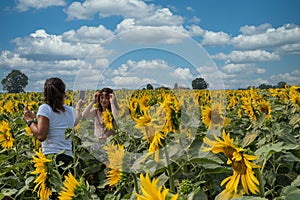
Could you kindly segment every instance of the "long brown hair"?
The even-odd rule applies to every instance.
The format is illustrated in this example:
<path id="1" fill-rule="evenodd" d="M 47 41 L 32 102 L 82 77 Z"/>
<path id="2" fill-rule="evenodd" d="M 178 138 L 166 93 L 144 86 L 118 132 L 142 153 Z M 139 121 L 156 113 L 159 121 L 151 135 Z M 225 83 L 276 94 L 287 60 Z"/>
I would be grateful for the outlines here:
<path id="1" fill-rule="evenodd" d="M 110 88 L 104 88 L 100 90 L 100 95 L 98 96 L 97 103 L 98 103 L 97 106 L 101 113 L 102 112 L 104 111 L 102 106 L 100 102 L 100 97 L 103 92 L 104 92 L 109 95 L 110 94 L 114 93 L 112 92 L 114 91 Z M 108 108 L 110 112 L 112 111 L 110 101 L 109 104 Z"/>
<path id="2" fill-rule="evenodd" d="M 65 84 L 60 78 L 54 77 L 55 78 L 51 78 L 47 79 L 44 85 L 44 95 L 45 101 L 53 110 L 55 112 L 59 113 L 59 111 L 65 111 L 64 105 L 65 89 L 66 88 Z"/>

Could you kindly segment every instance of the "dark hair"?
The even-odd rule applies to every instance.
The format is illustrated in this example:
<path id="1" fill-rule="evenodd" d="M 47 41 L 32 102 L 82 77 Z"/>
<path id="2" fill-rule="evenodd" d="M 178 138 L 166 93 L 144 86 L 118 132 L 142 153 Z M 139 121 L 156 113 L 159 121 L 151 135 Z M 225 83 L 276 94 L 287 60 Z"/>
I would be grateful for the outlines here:
<path id="1" fill-rule="evenodd" d="M 59 111 L 65 111 L 64 105 L 65 89 L 66 87 L 64 82 L 59 78 L 55 78 L 57 77 L 53 78 L 50 78 L 46 80 L 44 87 L 44 93 L 45 101 L 53 110 L 55 112 L 59 113 Z"/>
<path id="2" fill-rule="evenodd" d="M 100 95 L 98 96 L 98 100 L 97 101 L 98 105 L 97 105 L 99 110 L 102 112 L 104 111 L 102 105 L 100 103 L 100 97 L 103 92 L 107 93 L 108 94 L 112 94 L 113 92 L 114 91 L 110 88 L 104 88 L 100 90 Z M 109 101 L 109 105 L 108 108 L 111 113 L 112 109 L 111 111 L 111 105 Z"/>

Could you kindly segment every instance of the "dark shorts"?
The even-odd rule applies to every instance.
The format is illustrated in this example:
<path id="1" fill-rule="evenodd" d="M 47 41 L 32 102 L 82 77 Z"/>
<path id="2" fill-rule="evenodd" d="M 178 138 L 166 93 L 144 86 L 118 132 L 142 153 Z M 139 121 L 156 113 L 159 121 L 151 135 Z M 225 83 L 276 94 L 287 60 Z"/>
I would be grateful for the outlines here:
<path id="1" fill-rule="evenodd" d="M 65 168 L 70 164 L 73 162 L 73 157 L 63 154 L 59 154 L 58 156 L 57 154 L 56 160 L 56 164 L 59 164 L 59 162 L 63 162 L 63 164 L 62 165 L 58 167 L 58 172 L 64 176 L 65 174 L 66 176 L 68 172 L 72 172 L 73 175 L 73 170 L 74 169 L 70 168 L 67 170 L 63 169 Z"/>

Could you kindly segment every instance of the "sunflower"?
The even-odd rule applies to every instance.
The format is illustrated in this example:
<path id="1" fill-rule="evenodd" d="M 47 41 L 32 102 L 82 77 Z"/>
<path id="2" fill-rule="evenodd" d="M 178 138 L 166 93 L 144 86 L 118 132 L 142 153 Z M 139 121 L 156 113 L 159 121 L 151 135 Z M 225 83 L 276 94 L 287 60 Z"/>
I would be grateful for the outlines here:
<path id="1" fill-rule="evenodd" d="M 233 157 L 234 152 L 239 152 L 243 150 L 242 148 L 236 147 L 233 143 L 233 139 L 230 138 L 230 133 L 226 134 L 225 130 L 222 131 L 222 136 L 224 140 L 221 139 L 216 136 L 214 136 L 216 141 L 210 139 L 206 137 L 203 139 L 204 143 L 208 144 L 210 147 L 205 147 L 204 146 L 203 151 L 211 151 L 215 154 L 221 153 L 222 152 L 228 159 L 227 163 L 230 164 L 231 161 Z"/>
<path id="2" fill-rule="evenodd" d="M 144 127 L 149 125 L 148 124 L 151 122 L 151 118 L 148 112 L 145 112 L 144 115 L 140 116 L 139 118 L 133 117 L 133 118 L 136 123 L 135 127 L 138 128 Z"/>
<path id="3" fill-rule="evenodd" d="M 233 171 L 233 175 L 226 178 L 221 182 L 221 186 L 228 182 L 226 185 L 226 190 L 233 192 L 236 194 L 238 193 L 238 186 L 240 181 L 241 181 L 243 189 L 247 195 L 251 192 L 251 193 L 256 194 L 259 192 L 257 185 L 259 185 L 259 181 L 257 179 L 254 175 L 253 168 L 257 168 L 261 167 L 250 162 L 250 160 L 255 160 L 259 157 L 245 154 L 242 154 L 238 152 L 235 152 L 233 158 L 232 165 Z"/>
<path id="4" fill-rule="evenodd" d="M 9 100 L 5 102 L 4 107 L 4 108 L 6 111 L 7 112 L 11 114 L 13 114 L 14 110 L 14 106 L 15 107 L 13 102 L 10 100 Z"/>
<path id="5" fill-rule="evenodd" d="M 148 110 L 150 107 L 148 103 L 150 98 L 150 96 L 149 95 L 145 95 L 141 97 L 138 102 L 139 102 L 140 109 L 143 110 Z"/>
<path id="6" fill-rule="evenodd" d="M 65 180 L 63 189 L 59 192 L 59 197 L 58 195 L 59 200 L 72 200 L 75 195 L 75 189 L 81 186 L 81 185 L 74 177 L 70 171 L 65 177 Z"/>
<path id="7" fill-rule="evenodd" d="M 10 127 L 9 123 L 5 121 L 1 121 L 0 126 L 0 142 L 3 149 L 8 149 L 13 147 L 14 138 L 13 138 L 11 133 L 10 130 L 11 130 Z"/>
<path id="8" fill-rule="evenodd" d="M 124 154 L 125 154 L 123 145 L 120 145 L 108 144 L 108 142 L 104 148 L 104 150 L 107 152 L 108 156 L 109 163 L 107 167 L 109 168 L 108 175 L 108 181 L 110 186 L 116 185 L 122 178 L 123 173 L 123 169 L 122 165 L 123 165 Z"/>
<path id="9" fill-rule="evenodd" d="M 103 113 L 103 120 L 106 127 L 106 130 L 112 130 L 113 128 L 113 117 L 111 113 L 107 108 Z"/>
<path id="10" fill-rule="evenodd" d="M 230 109 L 235 107 L 238 103 L 238 101 L 236 97 L 234 96 L 229 99 L 229 103 L 227 107 L 227 110 L 231 110 Z"/>
<path id="11" fill-rule="evenodd" d="M 154 154 L 154 160 L 158 162 L 159 158 L 159 150 L 161 146 L 163 146 L 162 142 L 165 138 L 166 137 L 166 133 L 164 132 L 165 126 L 162 122 L 162 121 L 160 117 L 156 118 L 155 117 L 151 118 L 147 111 L 146 114 L 136 121 L 137 123 L 136 128 L 140 129 L 143 134 L 143 139 L 147 140 L 150 145 L 148 150 L 149 154 L 148 155 Z M 158 112 L 154 113 L 157 114 Z"/>
<path id="12" fill-rule="evenodd" d="M 159 160 L 159 152 L 160 146 L 164 146 L 163 145 L 161 141 L 166 138 L 165 137 L 163 133 L 161 132 L 156 132 L 151 142 L 150 143 L 149 149 L 148 150 L 149 154 L 154 154 L 154 159 L 157 163 Z"/>
<path id="13" fill-rule="evenodd" d="M 234 198 L 238 198 L 242 196 L 243 196 L 244 193 L 243 190 L 240 190 L 240 192 L 236 194 L 236 193 L 233 192 L 226 189 L 223 190 L 223 191 L 216 196 L 215 200 L 230 200 Z"/>
<path id="14" fill-rule="evenodd" d="M 263 113 L 267 116 L 265 117 L 269 119 L 272 117 L 271 114 L 272 111 L 271 106 L 267 101 L 263 101 L 258 107 L 261 113 Z"/>
<path id="15" fill-rule="evenodd" d="M 243 108 L 245 113 L 250 117 L 250 119 L 254 120 L 255 121 L 257 120 L 254 109 L 253 110 L 252 99 L 249 97 L 243 97 L 241 98 L 243 106 L 242 104 L 241 107 L 242 108 Z"/>
<path id="16" fill-rule="evenodd" d="M 33 135 L 33 134 L 30 128 L 26 126 L 24 129 L 25 132 L 27 136 L 28 136 L 32 138 L 32 142 L 34 145 L 35 146 L 37 147 L 40 146 L 41 142 L 37 139 L 34 137 L 32 137 Z"/>
<path id="17" fill-rule="evenodd" d="M 151 181 L 147 172 L 144 178 L 143 174 L 140 174 L 141 188 L 141 190 L 143 195 L 137 194 L 136 193 L 137 200 L 165 200 L 169 191 L 169 189 L 162 189 L 162 187 L 161 185 L 158 189 L 157 187 L 158 179 L 155 179 L 155 178 Z M 178 198 L 178 194 L 175 195 L 174 194 L 170 200 L 175 200 Z"/>
<path id="18" fill-rule="evenodd" d="M 34 134 L 32 132 L 30 128 L 31 127 L 26 126 L 24 129 L 24 130 L 26 134 L 26 135 L 30 136 Z"/>
<path id="19" fill-rule="evenodd" d="M 298 92 L 296 91 L 300 89 L 298 88 L 300 87 L 292 86 L 290 90 L 289 97 L 290 95 L 290 101 L 294 104 L 300 107 L 300 96 Z"/>
<path id="20" fill-rule="evenodd" d="M 250 162 L 251 160 L 255 160 L 259 157 L 250 155 L 243 153 L 244 149 L 238 147 L 233 144 L 233 139 L 230 138 L 230 133 L 226 134 L 224 129 L 222 133 L 223 140 L 215 136 L 215 140 L 211 140 L 206 137 L 203 141 L 210 146 L 203 149 L 203 151 L 211 151 L 215 154 L 222 153 L 228 158 L 227 163 L 232 166 L 233 170 L 233 175 L 226 178 L 221 182 L 221 186 L 226 183 L 226 190 L 223 194 L 227 194 L 227 192 L 237 194 L 240 192 L 238 189 L 239 184 L 241 181 L 244 192 L 247 194 L 251 193 L 256 194 L 259 192 L 257 185 L 259 185 L 259 181 L 257 179 L 254 175 L 253 168 L 257 168 L 261 167 Z"/>
<path id="21" fill-rule="evenodd" d="M 219 104 L 214 104 L 210 107 L 211 106 L 204 106 L 201 113 L 202 113 L 202 122 L 209 128 L 216 127 L 220 127 L 221 125 L 225 125 L 225 127 L 228 123 L 228 120 L 225 116 L 224 118 L 223 110 L 222 106 Z"/>
<path id="22" fill-rule="evenodd" d="M 241 109 L 238 109 L 238 115 L 241 119 L 243 115 L 243 114 Z"/>
<path id="23" fill-rule="evenodd" d="M 38 197 L 43 200 L 45 199 L 46 200 L 52 193 L 51 189 L 47 187 L 47 183 L 46 185 L 47 179 L 47 174 L 46 163 L 51 162 L 51 160 L 47 159 L 43 153 L 42 154 L 41 149 L 39 149 L 39 152 L 35 152 L 37 156 L 37 157 L 32 156 L 33 160 L 31 161 L 34 163 L 35 171 L 31 172 L 31 174 L 39 174 L 39 175 L 34 182 L 36 184 L 34 188 L 34 190 L 35 192 L 38 187 Z"/>

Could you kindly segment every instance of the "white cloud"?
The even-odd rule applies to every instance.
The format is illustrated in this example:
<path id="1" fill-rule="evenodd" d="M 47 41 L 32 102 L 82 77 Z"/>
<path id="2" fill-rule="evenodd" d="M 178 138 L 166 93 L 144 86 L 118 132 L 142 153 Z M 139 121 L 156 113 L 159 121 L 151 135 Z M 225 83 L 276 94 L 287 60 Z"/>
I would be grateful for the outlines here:
<path id="1" fill-rule="evenodd" d="M 287 24 L 283 26 L 278 28 L 273 28 L 268 25 L 266 25 L 258 31 L 259 28 L 252 27 L 252 31 L 248 30 L 251 28 L 245 28 L 245 27 L 241 30 L 247 35 L 239 35 L 233 38 L 232 39 L 232 45 L 237 49 L 251 50 L 252 49 L 273 49 L 284 45 L 291 44 L 300 43 L 300 30 L 299 26 L 294 25 L 290 24 Z M 245 29 L 247 30 L 242 30 Z"/>
<path id="2" fill-rule="evenodd" d="M 194 11 L 193 7 L 189 6 L 188 7 L 187 5 L 186 10 L 190 11 Z"/>
<path id="3" fill-rule="evenodd" d="M 16 5 L 17 10 L 22 11 L 26 11 L 30 9 L 30 8 L 41 9 L 42 9 L 54 6 L 64 6 L 66 4 L 64 0 L 17 0 L 17 7 Z"/>
<path id="4" fill-rule="evenodd" d="M 220 31 L 222 32 L 215 32 L 202 29 L 200 26 L 196 25 L 191 25 L 193 26 L 187 26 L 187 28 L 189 36 L 193 37 L 194 36 L 201 36 L 202 38 L 201 42 L 199 43 L 205 46 L 225 45 L 230 45 L 231 37 L 227 33 Z"/>
<path id="5" fill-rule="evenodd" d="M 226 78 L 232 77 L 233 76 L 223 73 L 217 68 L 213 66 L 203 66 L 201 67 L 197 67 L 197 71 L 200 73 L 200 77 L 204 78 L 204 79 L 209 85 L 209 89 L 223 89 L 224 87 L 223 79 Z"/>
<path id="6" fill-rule="evenodd" d="M 195 78 L 191 73 L 190 69 L 188 68 L 179 68 L 181 67 L 177 68 L 172 72 L 171 71 L 170 75 L 175 77 L 179 79 L 185 80 L 189 80 L 190 81 L 194 79 Z"/>
<path id="7" fill-rule="evenodd" d="M 241 27 L 240 30 L 243 35 L 255 35 L 265 33 L 268 29 L 272 28 L 271 24 L 265 23 L 266 24 L 262 24 L 257 27 L 256 26 L 252 26 L 246 25 Z"/>
<path id="8" fill-rule="evenodd" d="M 221 32 L 203 31 L 205 32 L 201 35 L 203 38 L 201 42 L 202 45 L 207 46 L 221 45 L 228 44 L 230 41 L 230 37 L 227 33 Z"/>
<path id="9" fill-rule="evenodd" d="M 161 26 L 157 27 L 149 26 L 139 26 L 135 24 L 135 20 L 133 19 L 125 19 L 119 24 L 118 25 L 116 31 L 119 33 L 118 38 L 124 41 L 137 43 L 144 44 L 160 44 L 162 43 L 167 44 L 178 43 L 180 42 L 187 37 L 186 30 L 181 26 Z"/>
<path id="10" fill-rule="evenodd" d="M 118 35 L 120 39 L 129 42 L 133 41 L 136 43 L 151 44 L 156 43 L 178 43 L 187 36 L 187 32 L 182 25 L 184 21 L 183 17 L 172 13 L 169 8 L 162 8 L 149 3 L 149 5 L 142 1 L 138 0 L 104 0 L 100 1 L 96 0 L 87 0 L 81 3 L 79 2 L 73 2 L 66 10 L 69 19 L 88 19 L 93 17 L 97 12 L 101 17 L 116 16 L 114 15 L 122 16 L 124 19 L 117 26 L 115 31 Z M 102 31 L 93 31 L 93 36 L 86 36 L 84 33 L 88 32 L 88 34 L 91 30 L 86 31 L 87 27 L 85 27 L 80 33 L 80 29 L 76 31 L 71 30 L 63 35 L 67 41 L 77 41 L 79 40 L 89 42 L 96 42 L 98 38 L 102 39 L 102 37 L 96 37 Z M 112 34 L 108 31 L 108 35 Z"/>
<path id="11" fill-rule="evenodd" d="M 234 74 L 234 73 L 238 73 L 242 72 L 246 70 L 248 65 L 246 64 L 235 64 L 229 63 L 231 64 L 228 64 L 224 66 L 220 69 L 223 69 L 221 70 L 227 73 Z"/>
<path id="12" fill-rule="evenodd" d="M 290 72 L 284 73 L 273 75 L 269 78 L 273 81 L 274 84 L 280 82 L 280 81 L 284 81 L 289 84 L 294 85 L 292 84 L 297 85 L 299 85 L 300 75 L 300 70 L 296 69 L 289 73 Z"/>
<path id="13" fill-rule="evenodd" d="M 193 26 L 189 26 L 187 27 L 189 32 L 188 32 L 191 37 L 196 36 L 203 36 L 205 32 L 205 30 L 203 30 L 200 26 L 196 25 L 191 25 Z"/>
<path id="14" fill-rule="evenodd" d="M 254 86 L 258 87 L 258 86 L 262 84 L 266 84 L 270 85 L 271 83 L 270 84 L 269 80 L 262 78 L 258 78 L 256 79 L 251 81 L 251 85 Z"/>
<path id="15" fill-rule="evenodd" d="M 42 91 L 42 85 L 34 83 L 39 82 L 45 83 L 44 82 L 46 78 L 57 76 L 61 77 L 65 80 L 74 80 L 74 78 L 78 72 L 81 65 L 82 61 L 78 59 L 74 60 L 67 60 L 45 61 L 36 61 L 31 59 L 23 58 L 18 54 L 7 51 L 2 51 L 0 55 L 0 65 L 12 70 L 13 69 L 21 70 L 24 74 L 28 76 L 29 80 L 29 85 L 25 88 L 30 88 L 29 91 Z M 73 85 L 73 81 L 68 81 L 66 84 L 68 89 L 72 89 Z"/>
<path id="16" fill-rule="evenodd" d="M 155 59 L 155 60 L 148 61 L 146 60 L 142 60 L 138 62 L 130 61 L 128 63 L 131 69 L 132 68 L 133 68 L 145 70 L 161 70 L 168 69 L 168 67 L 169 67 L 167 62 L 163 60 L 159 59 Z"/>
<path id="17" fill-rule="evenodd" d="M 274 53 L 271 53 L 267 51 L 261 50 L 254 50 L 252 51 L 232 51 L 231 53 L 227 54 L 221 53 L 214 55 L 211 56 L 213 59 L 224 60 L 228 63 L 253 63 L 260 62 L 275 61 L 280 60 L 280 56 Z"/>
<path id="18" fill-rule="evenodd" d="M 68 14 L 68 19 L 89 19 L 93 17 L 98 12 L 100 17 L 121 16 L 125 19 L 135 19 L 135 24 L 142 26 L 176 26 L 180 25 L 184 22 L 183 17 L 178 15 L 174 15 L 168 8 L 163 8 L 157 7 L 152 4 L 148 5 L 144 2 L 139 0 L 101 0 L 103 1 L 95 0 L 87 0 L 82 3 L 78 2 L 74 2 L 64 11 Z"/>
<path id="19" fill-rule="evenodd" d="M 215 46 L 226 45 L 231 46 L 237 51 L 241 50 L 248 51 L 260 50 L 262 52 L 267 50 L 276 52 L 275 53 L 273 58 L 278 59 L 275 54 L 300 54 L 300 27 L 296 25 L 292 24 L 286 24 L 278 28 L 274 28 L 269 24 L 266 23 L 259 26 L 251 26 L 247 25 L 240 28 L 241 34 L 233 37 L 226 33 L 222 32 L 215 32 L 202 29 L 200 26 L 196 25 L 188 26 L 187 28 L 188 32 L 191 37 L 196 36 L 202 37 L 201 44 L 205 46 Z"/>
<path id="20" fill-rule="evenodd" d="M 257 68 L 256 71 L 257 74 L 264 74 L 266 71 L 266 69 L 262 68 Z"/>
<path id="21" fill-rule="evenodd" d="M 144 78 L 128 76 L 125 77 L 117 76 L 113 78 L 112 79 L 113 83 L 119 88 L 125 87 L 134 89 L 139 88 L 149 83 L 156 83 L 156 80 L 148 78 Z"/>
<path id="22" fill-rule="evenodd" d="M 106 40 L 113 37 L 114 35 L 114 33 L 103 26 L 101 25 L 97 26 L 99 27 L 93 27 L 83 26 L 76 30 L 71 30 L 63 33 L 62 36 L 62 40 L 68 42 L 77 42 L 86 43 L 97 44 L 101 43 Z"/>
<path id="23" fill-rule="evenodd" d="M 284 45 L 276 49 L 275 48 L 275 53 L 280 54 L 300 54 L 300 43 L 295 43 L 297 44 L 290 44 Z"/>
<path id="24" fill-rule="evenodd" d="M 113 70 L 113 75 L 124 75 L 122 76 L 126 75 L 127 71 L 128 73 L 128 68 L 129 68 L 127 64 L 123 64 L 117 69 Z"/>
<path id="25" fill-rule="evenodd" d="M 108 52 L 104 51 L 104 49 L 98 44 L 89 44 L 77 42 L 78 43 L 71 43 L 62 41 L 62 36 L 58 35 L 53 35 L 47 34 L 45 30 L 36 30 L 35 33 L 30 34 L 30 36 L 23 38 L 17 38 L 13 41 L 17 46 L 16 52 L 25 57 L 36 60 L 71 59 L 82 59 L 89 55 L 92 52 L 96 52 L 100 55 L 106 56 Z"/>
<path id="26" fill-rule="evenodd" d="M 116 15 L 122 16 L 125 18 L 129 18 L 133 17 L 137 18 L 141 18 L 146 16 L 154 10 L 154 6 L 145 4 L 143 1 L 137 0 L 101 0 L 103 1 L 95 0 L 86 0 L 83 2 L 72 2 L 71 4 L 65 11 L 68 16 L 68 19 L 88 19 L 93 17 L 97 12 L 102 17 L 106 17 Z"/>
<path id="27" fill-rule="evenodd" d="M 138 61 L 128 60 L 125 64 L 121 64 L 121 66 L 114 70 L 113 69 L 113 74 L 116 75 L 131 76 L 132 74 L 136 75 L 145 73 L 146 71 L 153 72 L 168 69 L 169 67 L 167 62 L 163 60 L 159 59 L 154 59 L 156 60 L 144 60 Z"/>
<path id="28" fill-rule="evenodd" d="M 49 66 L 48 70 L 51 70 L 51 68 L 59 68 L 68 70 L 73 69 L 77 70 L 81 64 L 82 61 L 77 59 L 78 60 L 67 60 L 47 61 L 36 61 L 25 58 L 20 57 L 18 54 L 7 51 L 2 51 L 0 57 L 0 65 L 5 66 L 11 68 L 21 68 L 30 70 L 39 71 L 45 69 L 45 67 Z"/>
<path id="29" fill-rule="evenodd" d="M 124 88 L 128 88 L 139 87 L 145 85 L 149 83 L 153 84 L 154 83 L 164 86 L 173 88 L 174 84 L 177 83 L 183 86 L 188 86 L 192 83 L 190 82 L 195 78 L 192 74 L 189 68 L 176 68 L 172 66 L 165 61 L 160 59 L 156 59 L 152 60 L 143 60 L 137 61 L 129 60 L 125 62 L 127 63 L 122 64 L 112 72 L 105 75 L 108 84 L 108 80 L 113 80 L 113 83 L 117 85 L 113 87 Z"/>
<path id="30" fill-rule="evenodd" d="M 141 19 L 137 18 L 136 23 L 137 25 L 150 26 L 178 26 L 182 24 L 183 23 L 183 19 L 182 17 L 177 15 L 173 15 L 171 11 L 167 8 L 161 8 L 163 9 L 158 9 L 153 12 L 155 13 L 151 13 L 148 17 L 142 18 Z"/>
<path id="31" fill-rule="evenodd" d="M 195 16 L 194 16 L 189 20 L 188 21 L 188 22 L 195 23 L 196 24 L 200 22 L 201 20 L 201 19 Z"/>
<path id="32" fill-rule="evenodd" d="M 236 74 L 236 77 L 241 75 L 258 74 L 264 74 L 266 71 L 267 70 L 262 68 L 258 68 L 253 64 L 236 64 L 230 63 L 225 65 L 221 68 L 222 72 L 224 72 L 228 74 Z"/>

